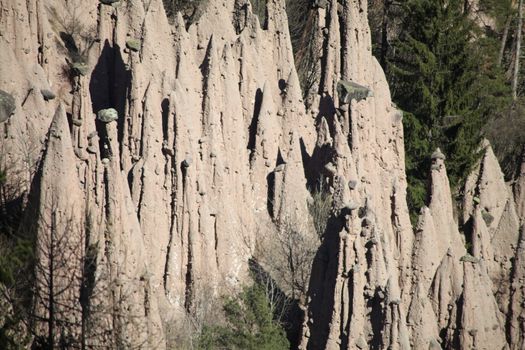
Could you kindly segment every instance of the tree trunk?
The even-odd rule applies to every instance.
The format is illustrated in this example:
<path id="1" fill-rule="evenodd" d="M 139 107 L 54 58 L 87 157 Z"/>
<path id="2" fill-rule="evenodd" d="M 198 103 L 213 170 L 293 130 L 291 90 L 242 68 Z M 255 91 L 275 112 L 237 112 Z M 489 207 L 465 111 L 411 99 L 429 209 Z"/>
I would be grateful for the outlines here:
<path id="1" fill-rule="evenodd" d="M 384 0 L 383 5 L 382 29 L 381 32 L 381 44 L 380 63 L 384 70 L 386 70 L 386 59 L 388 51 L 388 23 L 389 9 L 391 4 L 391 0 Z"/>
<path id="2" fill-rule="evenodd" d="M 50 255 L 48 264 L 49 268 L 49 275 L 48 296 L 49 300 L 48 311 L 49 315 L 48 320 L 48 344 L 46 344 L 50 349 L 54 349 L 54 340 L 55 336 L 54 332 L 55 322 L 55 304 L 54 296 L 55 298 L 54 289 L 54 268 L 55 270 L 54 261 L 54 230 L 51 230 L 51 244 L 49 248 L 50 250 Z"/>
<path id="3" fill-rule="evenodd" d="M 521 45 L 523 14 L 523 0 L 519 0 L 518 11 L 519 18 L 518 19 L 517 37 L 516 44 L 516 51 L 514 71 L 513 75 L 512 88 L 512 96 L 515 101 L 517 98 L 517 90 L 519 70 L 519 66 L 521 50 Z"/>
<path id="4" fill-rule="evenodd" d="M 499 53 L 498 57 L 497 66 L 500 67 L 502 63 L 505 49 L 507 40 L 508 40 L 508 35 L 512 17 L 510 14 L 507 18 L 505 25 L 503 34 Z"/>

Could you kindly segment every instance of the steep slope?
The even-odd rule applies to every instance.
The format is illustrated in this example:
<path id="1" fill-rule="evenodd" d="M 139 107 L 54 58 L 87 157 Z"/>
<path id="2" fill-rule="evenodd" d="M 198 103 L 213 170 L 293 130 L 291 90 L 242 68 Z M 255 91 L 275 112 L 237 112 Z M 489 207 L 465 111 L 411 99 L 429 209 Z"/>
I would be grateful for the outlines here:
<path id="1" fill-rule="evenodd" d="M 497 160 L 489 144 L 485 142 L 485 154 L 478 167 L 469 177 L 467 181 L 463 203 L 463 219 L 466 224 L 467 232 L 469 224 L 474 226 L 474 233 L 481 226 L 486 226 L 485 242 L 483 242 L 483 249 L 489 249 L 493 252 L 482 255 L 488 263 L 487 268 L 492 281 L 500 310 L 506 313 L 508 308 L 510 281 L 510 276 L 512 268 L 512 261 L 516 253 L 516 249 L 519 238 L 520 221 L 518 217 L 513 195 L 511 190 L 504 181 L 504 177 Z M 475 248 L 476 234 L 472 235 L 473 248 Z"/>
<path id="2" fill-rule="evenodd" d="M 249 0 L 206 1 L 191 25 L 179 14 L 168 20 L 162 0 L 84 1 L 0 0 L 0 90 L 15 98 L 15 113 L 0 125 L 2 161 L 10 167 L 6 186 L 13 198 L 27 204 L 26 222 L 35 233 L 37 245 L 36 315 L 40 318 L 35 341 L 71 341 L 71 346 L 166 349 L 169 330 L 187 315 L 197 314 L 204 303 L 225 294 L 232 294 L 249 280 L 249 259 L 260 254 L 263 244 L 275 241 L 282 223 L 295 227 L 310 227 L 308 189 L 327 188 L 333 200 L 332 213 L 313 264 L 305 316 L 299 340 L 300 349 L 498 349 L 523 347 L 523 248 L 523 168 L 511 192 L 488 143 L 483 159 L 467 181 L 459 221 L 456 217 L 444 157 L 439 150 L 433 153 L 428 204 L 422 209 L 417 227 L 413 231 L 407 210 L 402 115 L 392 102 L 384 73 L 372 54 L 366 1 L 317 1 L 313 46 L 317 53 L 312 72 L 318 82 L 303 96 L 294 64 L 284 0 L 268 0 L 266 24 L 253 14 Z M 51 269 L 50 261 L 62 261 Z M 76 305 L 67 311 L 62 305 Z"/>
<path id="3" fill-rule="evenodd" d="M 323 60 L 318 63 L 320 74 L 319 98 L 313 91 L 308 95 L 326 120 L 333 137 L 334 169 L 335 210 L 313 268 L 307 321 L 304 327 L 302 348 L 319 349 L 390 348 L 394 349 L 473 348 L 494 349 L 509 346 L 507 336 L 511 262 L 514 258 L 518 232 L 518 222 L 512 194 L 508 190 L 494 155 L 489 147 L 477 171 L 471 175 L 465 191 L 463 222 L 469 222 L 460 234 L 445 167 L 445 158 L 439 150 L 433 153 L 428 207 L 423 208 L 416 232 L 412 233 L 406 212 L 404 165 L 402 144 L 401 118 L 391 105 L 388 90 L 375 60 L 371 55 L 365 4 L 356 2 L 344 3 L 331 2 L 318 10 L 319 41 L 323 50 Z M 370 88 L 373 94 L 362 100 L 355 99 L 346 107 L 336 89 L 341 78 Z M 336 185 L 342 176 L 366 179 L 357 194 Z"/>
<path id="4" fill-rule="evenodd" d="M 149 315 L 136 334 L 111 329 L 134 343 L 162 343 L 158 305 L 165 321 L 179 318 L 182 311 L 196 308 L 200 298 L 207 299 L 239 287 L 248 279 L 248 257 L 254 254 L 258 222 L 266 222 L 271 235 L 273 222 L 292 217 L 304 219 L 308 194 L 301 152 L 311 152 L 315 132 L 311 117 L 306 116 L 294 64 L 283 1 L 268 2 L 268 23 L 263 30 L 247 1 L 212 1 L 207 4 L 200 19 L 187 30 L 180 15 L 171 26 L 160 0 L 119 2 L 111 5 L 96 1 L 70 3 L 2 0 L 0 8 L 3 14 L 0 24 L 1 87 L 15 97 L 17 110 L 4 127 L 6 137 L 1 140 L 9 164 L 21 169 L 28 141 L 35 144 L 29 169 L 33 173 L 56 105 L 64 102 L 72 138 L 63 139 L 75 156 L 64 163 L 68 173 L 63 180 L 69 186 L 79 187 L 86 214 L 72 221 L 82 229 L 76 238 L 97 249 L 96 276 L 105 276 L 116 285 L 112 299 L 132 314 L 118 317 L 131 319 L 136 311 Z M 47 99 L 41 92 L 51 90 L 59 98 Z M 65 200 L 69 191 L 57 191 L 55 195 Z M 50 208 L 41 207 L 37 215 L 47 215 Z M 104 117 L 110 107 L 117 116 Z M 19 190 L 27 191 L 32 178 L 28 175 L 26 187 Z"/>
<path id="5" fill-rule="evenodd" d="M 366 3 L 329 1 L 326 7 L 318 9 L 318 41 L 322 43 L 322 59 L 318 64 L 320 73 L 318 90 L 310 93 L 321 126 L 327 124 L 332 141 L 322 147 L 319 141 L 312 157 L 324 161 L 323 168 L 332 170 L 326 176 L 334 194 L 334 216 L 329 223 L 323 244 L 317 255 L 312 274 L 310 294 L 311 299 L 302 344 L 303 348 L 345 348 L 389 346 L 396 348 L 407 348 L 409 339 L 406 323 L 406 304 L 401 301 L 408 299 L 408 293 L 400 293 L 409 282 L 410 255 L 412 234 L 405 198 L 406 184 L 401 116 L 392 104 L 385 77 L 377 61 L 372 57 L 370 36 L 366 15 Z M 340 79 L 367 89 L 364 99 L 353 95 L 346 99 Z M 328 156 L 317 153 L 329 146 Z"/>
<path id="6" fill-rule="evenodd" d="M 514 185 L 513 190 L 517 213 L 522 222 L 525 218 L 525 148 L 522 153 L 522 161 L 520 167 L 520 171 L 517 179 Z"/>
<path id="7" fill-rule="evenodd" d="M 81 307 L 70 308 L 69 305 L 75 305 L 79 297 L 79 287 L 82 271 L 82 257 L 79 251 L 83 250 L 82 234 L 83 216 L 83 207 L 84 203 L 77 176 L 73 169 L 68 166 L 74 162 L 75 157 L 71 144 L 71 140 L 64 108 L 59 105 L 51 123 L 38 181 L 33 187 L 35 198 L 31 203 L 36 206 L 33 210 L 37 217 L 35 226 L 38 231 L 36 245 L 36 257 L 38 261 L 35 271 L 36 286 L 35 291 L 36 313 L 37 319 L 42 321 L 41 328 L 47 328 L 47 336 L 52 340 L 60 334 L 53 334 L 52 330 L 57 330 L 59 325 L 70 325 L 60 327 L 63 333 L 76 336 L 78 334 L 81 315 Z"/>

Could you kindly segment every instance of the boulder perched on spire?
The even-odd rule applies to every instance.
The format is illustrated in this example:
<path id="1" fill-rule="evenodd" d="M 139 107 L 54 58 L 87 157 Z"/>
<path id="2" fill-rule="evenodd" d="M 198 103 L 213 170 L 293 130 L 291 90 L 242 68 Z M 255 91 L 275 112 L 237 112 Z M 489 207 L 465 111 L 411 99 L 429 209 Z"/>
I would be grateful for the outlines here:
<path id="1" fill-rule="evenodd" d="M 351 81 L 340 80 L 337 85 L 337 90 L 340 101 L 344 104 L 347 104 L 351 102 L 351 100 L 355 100 L 358 102 L 369 97 L 374 97 L 372 90 L 367 87 L 361 85 Z"/>
<path id="2" fill-rule="evenodd" d="M 16 108 L 15 101 L 15 100 L 12 95 L 6 92 L 7 91 L 0 90 L 0 123 L 2 123 L 8 120 L 14 113 Z"/>

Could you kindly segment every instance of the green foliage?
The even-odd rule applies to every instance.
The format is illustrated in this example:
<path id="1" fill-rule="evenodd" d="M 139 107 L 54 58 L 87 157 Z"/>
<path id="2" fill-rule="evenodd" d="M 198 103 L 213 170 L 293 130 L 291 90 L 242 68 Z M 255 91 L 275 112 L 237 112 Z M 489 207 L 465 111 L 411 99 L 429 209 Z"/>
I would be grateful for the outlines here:
<path id="1" fill-rule="evenodd" d="M 254 284 L 253 286 L 245 288 L 236 298 L 231 298 L 227 299 L 224 308 L 226 320 L 226 325 L 220 326 L 221 325 L 206 326 L 203 331 L 199 339 L 199 348 L 202 349 L 277 350 L 282 349 L 289 349 L 289 344 L 284 331 L 280 324 L 273 319 L 273 314 L 267 297 L 264 290 L 260 285 Z"/>
<path id="2" fill-rule="evenodd" d="M 0 257 L 0 283 L 7 286 L 14 286 L 17 278 L 20 278 L 20 273 L 28 268 L 28 266 L 32 260 L 33 256 L 33 245 L 31 241 L 19 237 L 13 244 L 6 244 L 9 248 L 4 246 L 2 249 L 2 254 Z"/>
<path id="3" fill-rule="evenodd" d="M 25 230 L 19 229 L 23 209 L 16 197 L 8 189 L 8 181 L 11 167 L 7 166 L 1 153 L 0 156 L 0 349 L 19 349 L 26 348 L 29 341 L 27 327 L 25 327 L 26 317 L 31 307 L 33 281 L 34 241 L 29 233 Z"/>
<path id="4" fill-rule="evenodd" d="M 308 204 L 309 213 L 312 218 L 315 229 L 318 236 L 321 239 L 324 235 L 328 220 L 331 213 L 332 205 L 332 197 L 330 193 L 322 185 L 311 193 L 312 199 Z M 323 183 L 322 178 L 319 183 Z"/>
<path id="5" fill-rule="evenodd" d="M 406 157 L 405 164 L 408 181 L 407 199 L 411 220 L 414 225 L 417 223 L 419 208 L 425 205 L 426 197 L 427 181 L 430 169 L 430 160 L 428 155 L 432 152 L 430 142 L 428 142 L 428 131 L 412 113 L 404 113 L 403 123 L 405 139 L 405 147 Z"/>
<path id="6" fill-rule="evenodd" d="M 0 242 L 0 349 L 19 349 L 24 348 L 20 343 L 27 343 L 27 339 L 24 339 L 27 335 L 22 326 L 24 319 L 30 307 L 32 283 L 33 242 L 27 238 L 12 236 L 5 236 L 6 232 L 2 232 Z"/>
<path id="7" fill-rule="evenodd" d="M 8 289 L 16 287 L 16 279 L 31 269 L 31 264 L 33 256 L 33 241 L 30 236 L 18 228 L 22 215 L 22 208 L 17 205 L 9 205 L 11 201 L 16 201 L 7 194 L 8 167 L 5 166 L 0 155 L 0 214 L 0 285 L 4 286 Z"/>
<path id="8" fill-rule="evenodd" d="M 424 204 L 427 195 L 426 183 L 429 172 L 429 156 L 435 148 L 440 147 L 447 157 L 447 168 L 452 187 L 457 189 L 479 157 L 479 145 L 482 135 L 481 130 L 488 116 L 506 103 L 508 88 L 504 83 L 502 76 L 493 63 L 497 51 L 493 44 L 479 34 L 479 29 L 464 11 L 464 2 L 460 0 L 410 0 L 406 2 L 406 14 L 400 38 L 394 42 L 389 61 L 389 77 L 395 102 L 406 112 L 404 122 L 407 173 L 409 182 L 408 199 L 413 219 L 416 211 Z"/>

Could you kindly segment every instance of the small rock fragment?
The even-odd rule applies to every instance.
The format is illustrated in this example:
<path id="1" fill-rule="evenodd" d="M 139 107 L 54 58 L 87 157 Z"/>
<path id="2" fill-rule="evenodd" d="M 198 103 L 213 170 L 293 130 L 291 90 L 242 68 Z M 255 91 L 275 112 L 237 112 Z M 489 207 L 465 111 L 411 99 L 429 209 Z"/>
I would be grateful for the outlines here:
<path id="1" fill-rule="evenodd" d="M 42 95 L 45 101 L 49 101 L 55 99 L 56 95 L 50 90 L 46 89 L 42 89 L 41 92 Z"/>
<path id="2" fill-rule="evenodd" d="M 0 123 L 2 123 L 6 121 L 14 114 L 16 107 L 15 101 L 14 97 L 10 94 L 2 90 L 0 90 Z"/>
<path id="3" fill-rule="evenodd" d="M 365 349 L 367 348 L 367 344 L 366 341 L 362 338 L 364 337 L 359 337 L 357 341 L 356 340 L 356 344 L 357 348 L 361 349 Z"/>
<path id="4" fill-rule="evenodd" d="M 74 74 L 78 76 L 85 76 L 87 73 L 89 68 L 87 64 L 82 62 L 75 62 L 77 63 L 73 63 L 71 67 Z"/>
<path id="5" fill-rule="evenodd" d="M 185 159 L 184 159 L 182 163 L 182 165 L 184 168 L 188 168 L 190 167 L 192 163 L 192 159 L 189 157 Z"/>
<path id="6" fill-rule="evenodd" d="M 276 166 L 274 170 L 274 172 L 282 172 L 284 170 L 285 166 L 285 164 L 280 164 Z"/>
<path id="7" fill-rule="evenodd" d="M 353 100 L 360 101 L 369 97 L 373 97 L 373 92 L 369 88 L 350 81 L 340 80 L 337 85 L 337 90 L 340 100 L 344 104 L 349 104 Z"/>
<path id="8" fill-rule="evenodd" d="M 109 109 L 104 109 L 100 110 L 97 114 L 97 119 L 102 122 L 105 123 L 109 123 L 117 120 L 118 118 L 118 112 L 113 108 L 107 108 Z"/>
<path id="9" fill-rule="evenodd" d="M 482 217 L 485 222 L 487 226 L 490 226 L 494 220 L 494 216 L 492 215 L 487 211 L 483 209 L 481 212 Z"/>
<path id="10" fill-rule="evenodd" d="M 373 223 L 372 220 L 366 217 L 365 217 L 362 222 L 362 227 L 372 227 Z"/>
<path id="11" fill-rule="evenodd" d="M 339 108 L 340 111 L 343 112 L 347 112 L 349 109 L 349 105 L 347 104 L 342 104 Z"/>
<path id="12" fill-rule="evenodd" d="M 359 204 L 357 202 L 350 200 L 352 201 L 347 202 L 347 203 L 344 208 L 345 209 L 351 211 L 355 210 L 359 208 Z"/>
<path id="13" fill-rule="evenodd" d="M 327 163 L 324 168 L 325 168 L 325 170 L 329 173 L 333 175 L 334 174 L 337 172 L 335 165 L 332 163 Z"/>
<path id="14" fill-rule="evenodd" d="M 446 158 L 445 156 L 440 149 L 441 148 L 437 148 L 435 152 L 431 155 L 431 159 L 434 160 L 438 159 L 445 160 Z"/>
<path id="15" fill-rule="evenodd" d="M 466 254 L 460 258 L 460 261 L 464 262 L 477 263 L 479 262 L 479 259 L 469 254 Z"/>
<path id="16" fill-rule="evenodd" d="M 136 52 L 140 50 L 141 46 L 141 41 L 136 39 L 131 39 L 126 41 L 126 47 L 130 50 Z"/>
<path id="17" fill-rule="evenodd" d="M 315 0 L 312 6 L 314 7 L 312 8 L 318 8 L 325 9 L 328 5 L 328 0 Z"/>
<path id="18" fill-rule="evenodd" d="M 440 344 L 434 339 L 432 339 L 429 343 L 429 350 L 441 350 L 442 348 Z"/>

